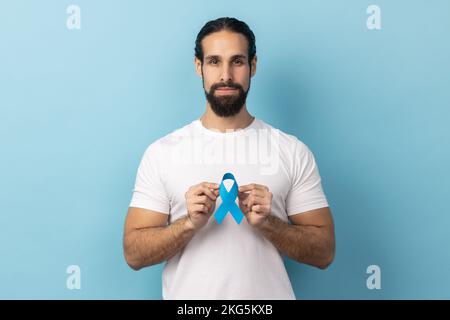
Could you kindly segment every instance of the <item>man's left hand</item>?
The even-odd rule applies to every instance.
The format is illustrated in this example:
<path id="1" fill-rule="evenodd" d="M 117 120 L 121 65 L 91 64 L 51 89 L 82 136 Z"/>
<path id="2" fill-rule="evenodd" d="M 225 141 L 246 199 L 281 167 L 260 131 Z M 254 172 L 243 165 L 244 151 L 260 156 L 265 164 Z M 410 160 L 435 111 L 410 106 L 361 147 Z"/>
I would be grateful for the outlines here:
<path id="1" fill-rule="evenodd" d="M 249 224 L 256 227 L 261 225 L 267 218 L 271 212 L 271 207 L 273 195 L 266 186 L 253 183 L 247 185 L 239 186 L 238 190 L 239 206 L 241 210 L 245 216 Z"/>

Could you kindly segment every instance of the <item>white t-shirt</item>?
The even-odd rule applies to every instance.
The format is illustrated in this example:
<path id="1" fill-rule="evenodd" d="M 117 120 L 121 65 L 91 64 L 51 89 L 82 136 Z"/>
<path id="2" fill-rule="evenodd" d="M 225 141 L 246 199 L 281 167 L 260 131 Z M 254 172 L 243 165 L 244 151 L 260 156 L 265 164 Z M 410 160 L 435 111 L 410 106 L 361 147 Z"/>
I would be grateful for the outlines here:
<path id="1" fill-rule="evenodd" d="M 169 224 L 187 215 L 184 193 L 193 185 L 203 182 L 215 182 L 220 184 L 224 174 L 228 172 L 233 174 L 238 185 L 253 183 L 266 185 L 273 194 L 271 214 L 288 223 L 288 216 L 328 206 L 321 184 L 321 179 L 313 154 L 306 145 L 295 137 L 274 128 L 256 117 L 248 127 L 233 131 L 221 132 L 206 128 L 198 119 L 150 144 L 144 154 L 138 169 L 130 207 L 139 207 L 168 214 Z M 212 216 L 206 225 L 198 231 L 183 249 L 165 263 L 163 274 L 163 299 L 296 299 L 280 251 L 245 219 L 238 225 L 229 212 L 220 225 Z M 221 197 L 217 197 L 215 211 L 221 204 Z M 231 180 L 227 180 L 223 183 L 229 188 Z"/>

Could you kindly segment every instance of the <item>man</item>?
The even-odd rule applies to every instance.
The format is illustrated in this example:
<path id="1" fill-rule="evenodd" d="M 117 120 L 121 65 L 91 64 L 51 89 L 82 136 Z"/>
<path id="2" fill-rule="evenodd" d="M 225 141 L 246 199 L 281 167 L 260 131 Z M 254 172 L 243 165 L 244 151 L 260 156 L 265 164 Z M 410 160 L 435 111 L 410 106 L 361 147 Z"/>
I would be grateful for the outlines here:
<path id="1" fill-rule="evenodd" d="M 295 137 L 274 128 L 249 114 L 246 103 L 251 77 L 255 76 L 257 60 L 254 34 L 245 23 L 233 18 L 222 18 L 206 23 L 197 36 L 194 61 L 197 74 L 202 78 L 207 101 L 206 110 L 202 117 L 156 141 L 147 148 L 138 169 L 135 186 L 125 225 L 124 238 L 124 255 L 129 266 L 136 270 L 166 261 L 163 273 L 163 299 L 296 299 L 282 259 L 283 254 L 299 262 L 325 269 L 333 261 L 335 249 L 333 220 L 321 184 L 321 179 L 312 153 L 307 146 Z M 239 214 L 228 212 L 231 203 L 223 198 L 232 190 L 233 183 L 239 185 L 234 202 L 244 218 L 240 222 Z M 217 213 L 221 205 L 226 205 L 226 214 L 221 221 Z M 236 180 L 222 179 L 225 173 L 231 173 Z"/>

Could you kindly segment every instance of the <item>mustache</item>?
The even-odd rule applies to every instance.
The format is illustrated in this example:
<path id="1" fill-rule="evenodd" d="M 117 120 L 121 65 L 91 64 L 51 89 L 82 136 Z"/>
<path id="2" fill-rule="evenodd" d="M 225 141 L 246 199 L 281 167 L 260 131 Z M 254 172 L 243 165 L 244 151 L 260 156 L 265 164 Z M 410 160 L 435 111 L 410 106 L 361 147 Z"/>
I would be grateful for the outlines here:
<path id="1" fill-rule="evenodd" d="M 223 83 L 217 83 L 211 86 L 210 91 L 214 91 L 220 88 L 224 87 L 228 87 L 232 88 L 239 89 L 243 90 L 242 86 L 236 83 L 230 82 L 227 82 Z"/>

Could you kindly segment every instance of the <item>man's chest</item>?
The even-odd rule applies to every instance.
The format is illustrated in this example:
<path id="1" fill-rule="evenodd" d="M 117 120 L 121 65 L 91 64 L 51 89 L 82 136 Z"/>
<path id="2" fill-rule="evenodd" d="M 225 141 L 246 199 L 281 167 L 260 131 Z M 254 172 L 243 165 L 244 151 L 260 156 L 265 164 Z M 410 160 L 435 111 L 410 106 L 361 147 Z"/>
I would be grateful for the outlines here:
<path id="1" fill-rule="evenodd" d="M 285 220 L 285 200 L 292 184 L 286 171 L 280 170 L 273 174 L 268 174 L 262 170 L 259 165 L 214 165 L 177 164 L 170 167 L 164 174 L 164 178 L 166 191 L 169 196 L 171 220 L 176 220 L 186 214 L 185 194 L 191 186 L 204 182 L 210 182 L 220 184 L 225 173 L 229 172 L 233 174 L 238 185 L 244 185 L 252 183 L 260 184 L 268 187 L 273 194 L 272 205 L 272 212 L 281 218 Z M 218 197 L 216 205 L 216 209 L 220 206 L 222 198 Z"/>

